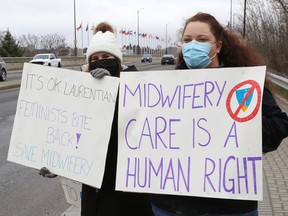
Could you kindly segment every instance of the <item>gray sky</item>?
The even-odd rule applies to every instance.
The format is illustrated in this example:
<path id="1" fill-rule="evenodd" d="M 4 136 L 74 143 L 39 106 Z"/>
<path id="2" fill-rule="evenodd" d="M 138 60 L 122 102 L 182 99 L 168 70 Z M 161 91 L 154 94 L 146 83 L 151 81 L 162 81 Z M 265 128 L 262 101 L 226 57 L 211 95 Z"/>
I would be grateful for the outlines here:
<path id="1" fill-rule="evenodd" d="M 230 19 L 230 6 L 231 0 L 100 0 L 75 0 L 76 4 L 76 26 L 79 26 L 81 22 L 84 29 L 82 37 L 81 30 L 77 32 L 78 47 L 82 47 L 81 39 L 83 38 L 83 47 L 87 46 L 88 37 L 91 38 L 91 31 L 89 31 L 89 36 L 85 29 L 88 22 L 90 27 L 102 21 L 107 21 L 119 30 L 123 28 L 127 30 L 137 31 L 137 10 L 144 8 L 139 13 L 140 32 L 158 36 L 162 38 L 166 37 L 166 25 L 167 23 L 167 34 L 174 43 L 176 40 L 176 32 L 183 26 L 184 20 L 200 11 L 209 13 L 215 16 L 219 20 L 221 24 L 226 25 Z M 58 33 L 65 36 L 67 44 L 73 47 L 74 35 L 74 0 L 51 0 L 47 1 L 31 0 L 0 0 L 1 5 L 0 22 L 0 31 L 5 31 L 8 27 L 14 37 L 30 34 L 41 35 Z M 244 0 L 233 0 L 233 13 L 241 13 L 241 9 L 240 5 Z M 121 35 L 118 34 L 118 42 L 121 43 Z"/>

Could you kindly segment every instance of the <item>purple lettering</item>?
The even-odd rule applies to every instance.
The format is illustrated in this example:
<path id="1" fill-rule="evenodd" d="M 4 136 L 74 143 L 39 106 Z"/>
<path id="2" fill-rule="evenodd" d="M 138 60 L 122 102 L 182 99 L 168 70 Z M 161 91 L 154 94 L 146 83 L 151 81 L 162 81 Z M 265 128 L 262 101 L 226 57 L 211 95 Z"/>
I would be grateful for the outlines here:
<path id="1" fill-rule="evenodd" d="M 138 93 L 139 101 L 139 106 L 142 107 L 141 91 L 140 84 L 137 85 L 137 87 L 134 92 L 131 91 L 127 85 L 126 83 L 124 86 L 124 92 L 123 105 L 121 106 L 125 107 L 126 105 L 126 100 L 128 96 L 127 95 L 127 91 L 133 96 L 137 95 L 135 94 Z"/>
<path id="2" fill-rule="evenodd" d="M 142 141 L 142 137 L 144 136 L 145 138 L 145 136 L 149 138 L 151 146 L 152 146 L 152 150 L 153 149 L 155 148 L 153 143 L 151 131 L 148 119 L 146 116 L 144 123 L 140 137 L 139 145 L 139 149 L 140 148 Z M 144 131 L 146 127 L 147 132 L 144 132 Z"/>
<path id="3" fill-rule="evenodd" d="M 152 188 L 164 190 L 168 187 L 168 182 L 171 182 L 171 185 L 174 191 L 190 191 L 190 169 L 191 159 L 189 156 L 187 159 L 187 165 L 183 166 L 182 162 L 183 158 L 172 159 L 174 158 L 165 159 L 161 156 L 160 160 L 154 161 L 150 158 L 147 157 L 143 158 L 135 158 L 134 159 L 130 158 L 127 158 L 126 183 L 126 187 L 143 188 Z M 151 185 L 153 181 L 153 186 Z"/>
<path id="4" fill-rule="evenodd" d="M 128 162 L 127 160 L 127 165 L 126 180 L 126 187 L 128 187 L 128 183 L 129 177 L 130 177 L 134 178 L 134 182 L 133 186 L 135 189 L 136 185 L 136 170 L 137 158 L 134 159 L 134 164 L 132 165 L 130 164 L 130 160 L 132 159 L 128 158 L 127 157 Z M 129 167 L 131 166 L 132 168 Z"/>
<path id="5" fill-rule="evenodd" d="M 206 182 L 207 180 L 209 184 L 212 188 L 215 193 L 216 191 L 215 187 L 214 187 L 212 182 L 209 176 L 213 174 L 216 166 L 214 161 L 210 158 L 206 158 L 205 161 L 205 167 L 204 182 L 204 192 L 206 192 Z M 212 162 L 210 163 L 212 166 L 212 168 L 210 172 L 207 171 L 208 169 L 209 162 Z"/>
<path id="6" fill-rule="evenodd" d="M 159 103 L 161 98 L 160 96 L 161 94 L 159 90 L 156 85 L 155 85 L 152 83 L 148 83 L 148 107 L 151 108 L 157 106 Z M 159 98 L 154 101 L 154 104 L 151 102 L 152 98 L 154 99 L 157 98 L 157 97 Z M 152 96 L 154 97 L 150 97 L 151 96 Z M 154 88 L 154 92 L 153 90 Z M 154 93 L 151 93 L 152 92 Z"/>
<path id="7" fill-rule="evenodd" d="M 136 122 L 136 119 L 131 119 L 128 123 L 125 129 L 125 138 L 126 144 L 129 148 L 133 150 L 137 149 L 137 147 L 133 147 L 129 144 L 128 139 L 128 129 L 130 125 L 132 122 Z"/>
<path id="8" fill-rule="evenodd" d="M 238 147 L 238 143 L 237 130 L 235 120 L 232 125 L 228 135 L 226 139 L 224 144 L 224 148 L 226 148 L 226 146 L 230 138 L 234 138 L 236 146 L 237 149 Z"/>
<path id="9" fill-rule="evenodd" d="M 204 107 L 208 106 L 207 105 L 207 100 L 212 107 L 213 105 L 209 97 L 208 98 L 209 94 L 213 93 L 214 89 L 214 85 L 213 82 L 209 81 L 206 81 L 205 83 L 204 90 L 205 94 L 204 95 Z M 210 90 L 208 90 L 208 85 L 212 86 L 211 87 Z"/>
<path id="10" fill-rule="evenodd" d="M 226 85 L 227 81 L 225 81 L 221 90 L 220 87 L 219 89 L 218 82 L 215 82 L 218 90 L 219 94 L 220 95 L 218 100 L 216 106 L 218 106 L 222 97 L 224 90 L 224 89 Z"/>
<path id="11" fill-rule="evenodd" d="M 198 135 L 197 139 L 197 141 L 199 136 L 202 140 L 203 139 L 206 137 L 207 137 L 207 141 L 202 143 L 201 142 L 197 142 L 197 145 L 204 147 L 210 144 L 211 140 L 211 135 L 207 129 L 203 126 L 202 122 L 206 122 L 208 121 L 204 118 L 200 118 L 196 123 L 196 119 L 193 118 L 192 121 L 192 147 L 195 148 L 196 146 L 196 135 Z M 199 133 L 202 131 L 204 133 Z"/>
<path id="12" fill-rule="evenodd" d="M 170 109 L 174 101 L 175 97 L 178 91 L 178 96 L 180 99 L 180 93 L 181 93 L 180 91 L 181 89 L 179 85 L 177 85 L 174 91 L 174 93 L 172 97 L 168 95 L 164 96 L 164 94 L 163 89 L 161 84 L 160 87 L 160 94 L 162 97 L 161 96 L 162 102 L 162 107 L 165 107 L 166 104 L 168 104 L 168 106 Z M 178 100 L 178 110 L 179 108 L 179 104 L 180 104 Z"/>
<path id="13" fill-rule="evenodd" d="M 185 106 L 185 102 L 186 98 L 191 98 L 191 94 L 186 95 L 186 88 L 191 87 L 193 87 L 193 84 L 187 84 L 183 86 L 184 90 L 183 89 L 182 103 L 182 108 L 183 110 Z"/>
<path id="14" fill-rule="evenodd" d="M 243 179 L 244 179 L 246 188 L 246 192 L 247 194 L 249 193 L 248 186 L 248 179 L 247 166 L 247 162 L 246 158 L 243 158 L 243 168 L 244 174 L 242 175 L 240 175 L 240 171 L 239 160 L 237 157 L 237 169 L 238 185 L 239 185 L 238 187 L 238 191 L 239 195 L 241 193 L 240 180 Z"/>
<path id="15" fill-rule="evenodd" d="M 254 191 L 255 194 L 259 193 L 257 191 L 256 176 L 256 161 L 262 161 L 262 157 L 248 157 L 248 159 L 247 157 L 248 161 L 252 161 L 252 167 L 253 171 L 252 169 L 253 175 Z"/>
<path id="16" fill-rule="evenodd" d="M 234 195 L 235 191 L 235 183 L 234 179 L 228 179 L 228 181 L 232 183 L 232 185 L 230 189 L 229 190 L 226 186 L 226 170 L 227 172 L 228 168 L 227 167 L 230 160 L 234 160 L 235 162 L 235 158 L 234 156 L 230 156 L 226 161 L 224 166 L 223 181 L 223 187 L 226 192 L 232 192 Z M 229 169 L 230 170 L 231 170 L 231 168 Z"/>
<path id="17" fill-rule="evenodd" d="M 199 98 L 201 99 L 201 96 L 196 94 L 196 89 L 199 89 L 196 87 L 201 86 L 203 86 L 204 83 L 196 83 L 198 84 L 194 84 L 194 89 L 193 93 L 192 106 L 193 109 L 198 108 L 203 108 L 203 102 L 203 101 L 199 104 L 202 104 L 202 105 L 195 105 L 196 103 L 196 99 Z M 199 90 L 202 92 L 203 92 L 203 90 Z M 202 99 L 205 98 L 204 96 Z"/>

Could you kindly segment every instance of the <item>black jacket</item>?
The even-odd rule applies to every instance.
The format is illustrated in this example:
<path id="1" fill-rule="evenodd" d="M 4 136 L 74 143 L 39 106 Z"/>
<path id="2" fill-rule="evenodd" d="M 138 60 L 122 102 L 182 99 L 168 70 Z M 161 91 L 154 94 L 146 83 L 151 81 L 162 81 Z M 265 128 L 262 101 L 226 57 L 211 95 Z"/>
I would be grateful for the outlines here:
<path id="1" fill-rule="evenodd" d="M 281 111 L 269 89 L 265 88 L 264 89 L 262 105 L 262 142 L 263 152 L 268 152 L 276 150 L 281 143 L 283 139 L 287 137 L 288 135 L 288 120 L 287 115 L 286 113 Z"/>
<path id="2" fill-rule="evenodd" d="M 174 213 L 191 214 L 209 213 L 220 214 L 231 214 L 244 213 L 252 211 L 257 209 L 257 201 L 241 200 L 220 199 L 214 198 L 188 197 L 190 196 L 159 195 L 155 194 L 150 196 L 152 204 L 166 211 Z M 263 143 L 262 141 L 263 152 L 267 152 L 271 151 L 276 150 L 284 138 L 288 136 L 288 119 L 287 114 L 281 111 L 269 89 L 264 88 L 262 105 L 262 135 Z M 185 65 L 180 65 L 179 69 L 186 69 Z"/>
<path id="3" fill-rule="evenodd" d="M 132 193 L 117 191 L 115 191 L 116 175 L 117 152 L 118 146 L 118 103 L 116 106 L 113 120 L 110 139 L 108 149 L 103 180 L 102 184 L 101 189 L 97 190 L 96 188 L 83 184 L 82 187 L 81 212 L 81 216 L 148 216 L 153 215 L 150 203 L 147 194 L 137 193 Z M 129 66 L 127 71 L 132 71 Z M 133 71 L 137 70 L 134 65 Z"/>

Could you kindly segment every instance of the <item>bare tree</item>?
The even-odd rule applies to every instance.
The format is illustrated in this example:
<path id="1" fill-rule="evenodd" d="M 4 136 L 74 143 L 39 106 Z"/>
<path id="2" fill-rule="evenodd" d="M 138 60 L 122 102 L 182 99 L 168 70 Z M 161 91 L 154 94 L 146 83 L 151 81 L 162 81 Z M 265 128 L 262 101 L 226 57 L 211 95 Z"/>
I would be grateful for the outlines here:
<path id="1" fill-rule="evenodd" d="M 33 34 L 29 34 L 27 35 L 23 35 L 18 38 L 19 43 L 24 49 L 27 56 L 31 56 L 35 55 L 37 49 L 40 49 L 40 43 L 39 36 Z"/>
<path id="2" fill-rule="evenodd" d="M 27 35 L 23 35 L 18 38 L 19 43 L 25 50 L 26 55 L 28 56 L 32 56 L 40 52 L 53 52 L 58 55 L 67 55 L 68 53 L 69 48 L 67 46 L 66 40 L 64 36 L 54 33 L 56 34 L 38 35 L 29 34 Z"/>
<path id="3" fill-rule="evenodd" d="M 41 36 L 41 45 L 43 49 L 51 51 L 56 52 L 57 55 L 60 55 L 61 50 L 68 46 L 67 45 L 65 41 L 65 37 L 61 35 L 55 34 L 47 34 L 49 35 L 45 35 Z"/>
<path id="4" fill-rule="evenodd" d="M 247 4 L 246 23 L 246 36 L 249 41 L 261 52 L 266 59 L 267 65 L 271 68 L 279 72 L 282 72 L 288 75 L 288 49 L 287 51 L 288 43 L 288 24 L 287 3 L 284 2 L 284 0 L 249 0 L 249 4 Z M 243 26 L 242 23 L 243 17 L 241 14 L 239 21 L 236 25 L 236 30 L 241 31 Z"/>
<path id="5" fill-rule="evenodd" d="M 274 0 L 274 1 L 279 3 L 285 12 L 288 14 L 288 2 L 286 1 L 285 3 L 284 0 Z"/>

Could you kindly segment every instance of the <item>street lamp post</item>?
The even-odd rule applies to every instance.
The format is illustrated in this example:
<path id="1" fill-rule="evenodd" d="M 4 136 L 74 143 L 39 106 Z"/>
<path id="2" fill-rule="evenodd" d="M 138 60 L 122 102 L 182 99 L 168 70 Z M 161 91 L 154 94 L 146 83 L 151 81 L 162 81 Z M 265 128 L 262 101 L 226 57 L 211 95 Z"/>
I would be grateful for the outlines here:
<path id="1" fill-rule="evenodd" d="M 75 0 L 74 1 L 74 47 L 75 45 L 74 51 L 74 55 L 77 56 L 77 45 L 76 30 L 76 7 Z"/>
<path id="2" fill-rule="evenodd" d="M 230 5 L 230 25 L 229 26 L 231 31 L 232 29 L 232 0 L 231 0 Z"/>
<path id="3" fill-rule="evenodd" d="M 166 26 L 166 49 L 165 54 L 167 54 L 167 27 L 169 23 L 167 23 Z"/>
<path id="4" fill-rule="evenodd" d="M 243 38 L 245 38 L 246 28 L 246 4 L 247 0 L 244 0 L 244 12 L 243 27 Z"/>
<path id="5" fill-rule="evenodd" d="M 141 54 L 139 52 L 140 48 L 139 41 L 139 12 L 143 9 L 145 8 L 142 8 L 138 10 L 137 13 L 137 37 L 138 41 L 137 50 L 137 54 Z"/>

